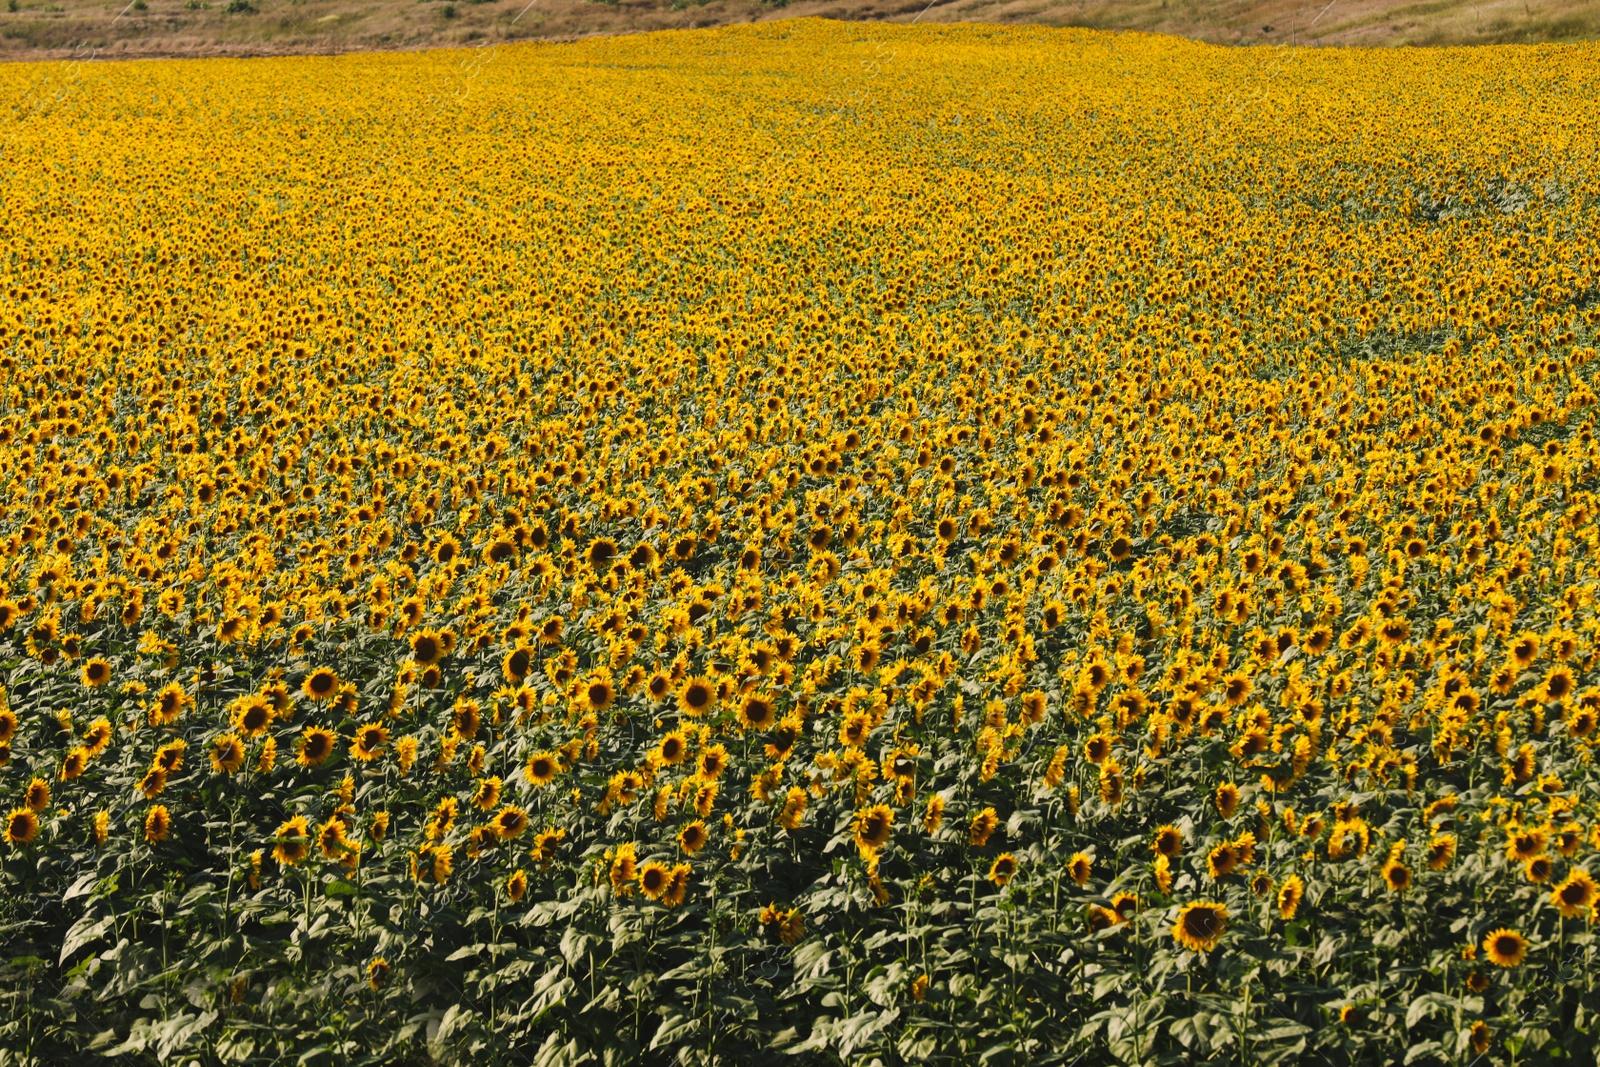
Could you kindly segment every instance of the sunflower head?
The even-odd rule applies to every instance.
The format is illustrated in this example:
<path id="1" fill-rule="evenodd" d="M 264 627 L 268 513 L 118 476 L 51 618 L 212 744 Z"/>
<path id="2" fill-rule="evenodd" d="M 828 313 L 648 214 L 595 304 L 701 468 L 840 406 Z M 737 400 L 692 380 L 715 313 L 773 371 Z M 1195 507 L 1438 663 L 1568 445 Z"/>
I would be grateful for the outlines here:
<path id="1" fill-rule="evenodd" d="M 315 701 L 324 702 L 331 700 L 338 694 L 340 683 L 339 677 L 331 668 L 319 667 L 308 674 L 303 683 L 302 690 L 306 696 Z"/>
<path id="2" fill-rule="evenodd" d="M 667 890 L 671 876 L 670 869 L 658 863 L 650 862 L 638 867 L 637 878 L 641 892 L 650 900 L 659 900 Z"/>
<path id="3" fill-rule="evenodd" d="M 1173 937 L 1184 947 L 1196 952 L 1210 951 L 1217 945 L 1228 926 L 1228 911 L 1225 904 L 1201 901 L 1183 905 L 1172 929 Z"/>
<path id="4" fill-rule="evenodd" d="M 560 771 L 560 764 L 557 756 L 549 752 L 537 752 L 528 759 L 525 770 L 528 780 L 537 786 L 547 785 L 555 778 Z"/>
<path id="5" fill-rule="evenodd" d="M 433 629 L 422 629 L 413 634 L 410 639 L 410 643 L 413 660 L 423 666 L 430 666 L 437 663 L 446 654 L 445 641 L 440 633 Z"/>
<path id="6" fill-rule="evenodd" d="M 854 839 L 859 848 L 864 851 L 874 851 L 882 848 L 887 842 L 891 834 L 894 821 L 894 812 L 888 805 L 879 804 L 857 812 L 854 825 Z"/>
<path id="7" fill-rule="evenodd" d="M 1291 874 L 1279 888 L 1276 901 L 1280 916 L 1285 920 L 1293 920 L 1304 895 L 1304 883 L 1298 874 Z"/>
<path id="8" fill-rule="evenodd" d="M 170 813 L 165 805 L 156 804 L 152 806 L 147 812 L 144 824 L 145 840 L 150 843 L 155 843 L 166 839 L 170 833 L 171 825 Z"/>
<path id="9" fill-rule="evenodd" d="M 1520 965 L 1524 960 L 1528 946 L 1526 938 L 1518 932 L 1507 928 L 1501 928 L 1492 931 L 1486 935 L 1482 944 L 1482 949 L 1491 963 L 1502 968 L 1510 968 Z"/>
<path id="10" fill-rule="evenodd" d="M 310 726 L 304 730 L 296 745 L 296 762 L 305 767 L 315 767 L 325 762 L 334 751 L 336 743 L 336 735 L 331 731 L 321 726 Z"/>
<path id="11" fill-rule="evenodd" d="M 1019 867 L 1018 859 L 1011 852 L 1005 852 L 996 857 L 991 866 L 987 878 L 996 885 L 1003 887 L 1015 876 Z"/>
<path id="12" fill-rule="evenodd" d="M 690 715 L 702 715 L 712 707 L 716 700 L 716 687 L 707 679 L 700 677 L 694 677 L 687 680 L 679 690 L 678 701 L 681 712 Z"/>
<path id="13" fill-rule="evenodd" d="M 4 831 L 4 838 L 7 843 L 15 847 L 29 844 L 33 841 L 39 830 L 39 819 L 35 812 L 27 808 L 15 808 L 7 815 Z"/>

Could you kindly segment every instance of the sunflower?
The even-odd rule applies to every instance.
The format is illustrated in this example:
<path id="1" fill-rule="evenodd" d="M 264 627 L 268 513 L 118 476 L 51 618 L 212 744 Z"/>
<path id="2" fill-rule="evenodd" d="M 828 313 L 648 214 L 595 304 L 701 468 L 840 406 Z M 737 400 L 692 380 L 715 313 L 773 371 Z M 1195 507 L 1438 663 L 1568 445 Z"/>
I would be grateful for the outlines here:
<path id="1" fill-rule="evenodd" d="M 51 796 L 50 786 L 47 780 L 39 777 L 34 777 L 24 791 L 24 805 L 30 810 L 36 812 L 42 812 L 49 807 Z"/>
<path id="2" fill-rule="evenodd" d="M 389 739 L 390 734 L 388 728 L 378 723 L 365 723 L 356 728 L 350 755 L 363 762 L 369 762 L 380 757 L 382 749 Z"/>
<path id="3" fill-rule="evenodd" d="M 146 841 L 153 844 L 165 840 L 169 835 L 171 828 L 171 818 L 168 808 L 164 805 L 157 804 L 152 806 L 148 811 L 144 823 L 144 833 Z"/>
<path id="4" fill-rule="evenodd" d="M 1525 670 L 1533 664 L 1538 657 L 1541 646 L 1541 641 L 1538 635 L 1530 633 L 1524 633 L 1517 638 L 1508 649 L 1509 660 L 1514 663 L 1518 669 Z"/>
<path id="5" fill-rule="evenodd" d="M 1226 906 L 1220 903 L 1200 901 L 1187 904 L 1182 907 L 1172 929 L 1172 935 L 1183 947 L 1196 952 L 1206 952 L 1214 948 L 1228 927 L 1229 914 Z"/>
<path id="6" fill-rule="evenodd" d="M 176 774 L 181 770 L 184 753 L 187 747 L 186 742 L 180 738 L 166 743 L 158 748 L 153 756 L 152 765 L 170 774 Z"/>
<path id="7" fill-rule="evenodd" d="M 337 696 L 340 688 L 340 678 L 331 668 L 319 667 L 308 673 L 302 685 L 302 692 L 313 701 L 326 702 Z"/>
<path id="8" fill-rule="evenodd" d="M 105 685 L 111 679 L 112 669 L 110 663 L 102 658 L 97 657 L 87 660 L 83 665 L 80 672 L 81 681 L 84 685 L 91 688 L 97 688 Z"/>
<path id="9" fill-rule="evenodd" d="M 1091 904 L 1088 908 L 1087 930 L 1092 935 L 1117 926 L 1122 920 L 1116 911 L 1101 905 Z"/>
<path id="10" fill-rule="evenodd" d="M 883 847 L 890 838 L 894 821 L 894 812 L 888 805 L 879 804 L 856 812 L 853 825 L 853 838 L 859 850 L 864 854 L 870 855 Z"/>
<path id="11" fill-rule="evenodd" d="M 491 565 L 501 563 L 511 559 L 516 554 L 516 544 L 507 538 L 498 536 L 490 539 L 485 545 L 482 551 L 482 558 L 484 562 Z"/>
<path id="12" fill-rule="evenodd" d="M 803 939 L 805 930 L 804 916 L 798 908 L 791 908 L 784 911 L 777 916 L 777 921 L 780 941 L 787 946 L 792 946 L 797 944 Z"/>
<path id="13" fill-rule="evenodd" d="M 381 957 L 377 957 L 370 961 L 367 969 L 368 983 L 371 989 L 378 990 L 384 985 L 391 968 L 387 960 Z"/>
<path id="14" fill-rule="evenodd" d="M 1129 892 L 1119 892 L 1111 898 L 1111 910 L 1116 913 L 1120 921 L 1129 921 L 1139 910 L 1139 899 L 1136 894 Z"/>
<path id="15" fill-rule="evenodd" d="M 776 711 L 775 704 L 769 696 L 758 693 L 752 693 L 744 698 L 739 708 L 738 717 L 740 722 L 746 729 L 765 730 L 772 726 L 776 720 Z"/>
<path id="16" fill-rule="evenodd" d="M 1393 648 L 1403 643 L 1410 637 L 1411 631 L 1409 622 L 1403 618 L 1391 618 L 1380 624 L 1377 629 L 1377 636 L 1381 645 Z"/>
<path id="17" fill-rule="evenodd" d="M 246 739 L 253 739 L 262 735 L 271 724 L 274 716 L 273 708 L 266 697 L 261 695 L 248 695 L 233 702 L 231 722 L 236 732 Z"/>
<path id="18" fill-rule="evenodd" d="M 324 857 L 332 859 L 342 859 L 357 849 L 348 838 L 346 824 L 341 818 L 335 816 L 321 824 L 315 830 L 314 837 Z"/>
<path id="19" fill-rule="evenodd" d="M 872 718 L 864 712 L 854 712 L 845 716 L 839 728 L 839 742 L 848 748 L 861 748 L 867 740 L 872 728 Z"/>
<path id="20" fill-rule="evenodd" d="M 1600 888 L 1587 871 L 1580 868 L 1572 871 L 1564 881 L 1553 889 L 1551 901 L 1564 918 L 1572 919 L 1589 916 L 1593 913 L 1597 897 L 1600 893 Z"/>
<path id="21" fill-rule="evenodd" d="M 58 773 L 58 778 L 63 781 L 67 781 L 75 779 L 82 775 L 91 758 L 88 749 L 82 746 L 77 746 L 68 752 L 64 758 Z"/>
<path id="22" fill-rule="evenodd" d="M 148 799 L 154 798 L 165 790 L 167 784 L 168 772 L 160 766 L 151 766 L 140 779 L 136 788 Z"/>
<path id="23" fill-rule="evenodd" d="M 267 701 L 273 714 L 279 717 L 285 717 L 289 712 L 292 705 L 292 696 L 288 686 L 280 681 L 267 686 L 262 689 L 260 696 Z"/>
<path id="24" fill-rule="evenodd" d="M 630 567 L 639 571 L 651 571 L 659 561 L 659 556 L 653 545 L 647 542 L 641 542 L 634 547 L 627 557 L 627 561 Z M 741 557 L 741 568 L 747 570 L 759 568 L 759 553 L 756 554 L 756 563 L 754 567 L 745 566 L 744 560 L 749 556 L 748 550 L 745 557 Z"/>
<path id="25" fill-rule="evenodd" d="M 969 822 L 968 833 L 968 846 L 979 848 L 985 847 L 989 838 L 998 826 L 998 816 L 994 808 L 986 807 L 975 814 Z"/>
<path id="26" fill-rule="evenodd" d="M 703 779 L 710 780 L 718 778 L 728 767 L 729 759 L 726 748 L 720 744 L 708 746 L 702 749 L 697 759 L 697 775 Z"/>
<path id="27" fill-rule="evenodd" d="M 307 818 L 302 815 L 296 815 L 281 823 L 273 837 L 272 857 L 279 863 L 285 866 L 294 866 L 304 860 L 310 853 L 310 826 Z"/>
<path id="28" fill-rule="evenodd" d="M 991 866 L 987 878 L 996 885 L 1003 887 L 1015 876 L 1019 867 L 1017 858 L 1011 852 L 1005 852 L 996 857 Z"/>
<path id="29" fill-rule="evenodd" d="M 1181 853 L 1183 845 L 1183 834 L 1179 828 L 1170 824 L 1165 824 L 1157 829 L 1151 844 L 1152 851 L 1156 854 L 1170 858 L 1175 858 Z"/>
<path id="30" fill-rule="evenodd" d="M 444 838 L 454 824 L 459 812 L 459 800 L 452 796 L 445 796 L 440 799 L 425 823 L 425 834 L 429 840 L 439 840 Z"/>
<path id="31" fill-rule="evenodd" d="M 584 561 L 597 572 L 603 572 L 609 568 L 618 555 L 618 546 L 615 541 L 608 538 L 599 538 L 589 543 L 584 553 Z"/>
<path id="32" fill-rule="evenodd" d="M 662 737 L 657 746 L 657 755 L 664 764 L 671 766 L 682 762 L 688 751 L 688 744 L 685 734 L 681 731 L 671 731 Z"/>
<path id="33" fill-rule="evenodd" d="M 1086 886 L 1092 876 L 1093 858 L 1085 853 L 1077 852 L 1069 859 L 1065 867 L 1065 872 L 1072 881 L 1080 887 Z"/>
<path id="34" fill-rule="evenodd" d="M 660 898 L 662 904 L 669 908 L 673 908 L 679 906 L 685 898 L 689 884 L 692 868 L 687 862 L 673 866 L 669 873 L 667 885 Z"/>
<path id="35" fill-rule="evenodd" d="M 525 830 L 529 823 L 527 813 L 520 807 L 513 805 L 507 805 L 498 812 L 490 824 L 493 831 L 500 840 L 507 841 L 515 839 Z"/>
<path id="36" fill-rule="evenodd" d="M 1224 819 L 1232 818 L 1238 808 L 1241 797 L 1240 791 L 1236 783 L 1226 782 L 1216 788 L 1214 799 L 1215 807 Z"/>
<path id="37" fill-rule="evenodd" d="M 704 822 L 697 820 L 684 826 L 680 831 L 677 838 L 680 846 L 687 854 L 694 855 L 704 848 L 709 838 Z"/>
<path id="38" fill-rule="evenodd" d="M 13 846 L 27 845 L 33 841 L 39 830 L 39 820 L 35 812 L 27 808 L 15 808 L 7 816 L 4 833 L 5 842 Z"/>
<path id="39" fill-rule="evenodd" d="M 1487 1053 L 1491 1044 L 1492 1030 L 1485 1021 L 1477 1020 L 1472 1023 L 1469 1033 L 1470 1046 L 1475 1055 L 1481 1056 Z"/>
<path id="40" fill-rule="evenodd" d="M 1541 699 L 1549 703 L 1559 703 L 1564 701 L 1577 689 L 1577 681 L 1572 671 L 1564 666 L 1557 666 L 1548 673 L 1541 686 Z"/>
<path id="41" fill-rule="evenodd" d="M 715 705 L 717 694 L 716 686 L 706 678 L 695 676 L 686 680 L 680 688 L 678 694 L 678 707 L 684 714 L 694 716 L 702 715 Z"/>
<path id="42" fill-rule="evenodd" d="M 631 894 L 631 884 L 638 873 L 636 861 L 636 849 L 634 843 L 626 843 L 607 853 L 609 861 L 608 877 L 614 891 L 621 895 Z"/>
<path id="43" fill-rule="evenodd" d="M 451 711 L 452 725 L 457 736 L 467 739 L 476 737 L 482 725 L 481 708 L 477 701 L 464 697 L 458 698 Z"/>
<path id="44" fill-rule="evenodd" d="M 1512 834 L 1508 839 L 1506 850 L 1507 858 L 1514 862 L 1524 862 L 1544 853 L 1548 843 L 1548 836 L 1542 829 L 1524 829 Z"/>
<path id="45" fill-rule="evenodd" d="M 243 767 L 245 759 L 245 749 L 242 741 L 236 734 L 226 734 L 214 738 L 210 758 L 210 762 L 214 773 L 224 774 L 234 774 Z"/>
<path id="46" fill-rule="evenodd" d="M 1482 948 L 1490 962 L 1499 967 L 1508 968 L 1520 965 L 1524 960 L 1528 944 L 1526 938 L 1518 932 L 1507 928 L 1501 928 L 1492 931 L 1486 935 L 1482 943 Z"/>
<path id="47" fill-rule="evenodd" d="M 527 779 L 536 786 L 548 785 L 561 771 L 560 761 L 555 754 L 548 752 L 536 752 L 526 761 L 525 772 Z"/>
<path id="48" fill-rule="evenodd" d="M 595 713 L 603 712 L 610 707 L 616 696 L 615 688 L 608 677 L 594 677 L 582 687 L 580 709 Z"/>
<path id="49" fill-rule="evenodd" d="M 650 900 L 659 901 L 666 892 L 672 879 L 672 871 L 660 863 L 648 862 L 638 868 L 637 877 L 641 892 Z"/>
<path id="50" fill-rule="evenodd" d="M 479 780 L 472 801 L 474 807 L 486 812 L 499 804 L 503 784 L 501 778 L 494 776 L 489 776 Z"/>
<path id="51" fill-rule="evenodd" d="M 336 748 L 337 736 L 331 731 L 321 726 L 310 726 L 305 728 L 295 745 L 295 762 L 307 768 L 321 765 L 332 755 Z"/>
<path id="52" fill-rule="evenodd" d="M 1524 873 L 1530 882 L 1541 884 L 1548 882 L 1553 872 L 1553 863 L 1547 855 L 1540 855 L 1528 859 L 1523 866 Z"/>
<path id="53" fill-rule="evenodd" d="M 1237 672 L 1222 680 L 1222 690 L 1224 702 L 1230 707 L 1237 707 L 1243 704 L 1253 691 L 1253 685 L 1251 679 L 1245 674 Z"/>
<path id="54" fill-rule="evenodd" d="M 410 637 L 412 659 L 421 666 L 431 666 L 439 662 L 445 655 L 445 643 L 440 633 L 434 629 L 420 629 Z"/>
<path id="55" fill-rule="evenodd" d="M 1380 872 L 1389 890 L 1393 892 L 1402 892 L 1411 887 L 1413 878 L 1411 869 L 1397 860 L 1391 859 L 1383 865 Z"/>
<path id="56" fill-rule="evenodd" d="M 108 719 L 102 717 L 95 720 L 84 733 L 82 743 L 92 758 L 97 758 L 106 751 L 113 733 L 112 728 Z"/>
<path id="57" fill-rule="evenodd" d="M 776 820 L 783 829 L 793 832 L 799 829 L 803 822 L 808 803 L 808 795 L 804 789 L 796 785 L 788 790 Z"/>
<path id="58" fill-rule="evenodd" d="M 1171 861 L 1168 856 L 1158 855 L 1152 866 L 1152 874 L 1161 893 L 1170 894 L 1172 890 L 1173 878 L 1171 871 Z"/>
<path id="59" fill-rule="evenodd" d="M 1284 880 L 1278 890 L 1276 902 L 1280 916 L 1285 920 L 1293 920 L 1304 897 L 1304 883 L 1298 874 L 1292 874 Z"/>
<path id="60" fill-rule="evenodd" d="M 171 725 L 192 702 L 185 690 L 177 682 L 168 684 L 158 691 L 151 705 L 148 718 L 151 726 Z"/>
<path id="61" fill-rule="evenodd" d="M 1230 875 L 1240 861 L 1239 850 L 1233 842 L 1222 842 L 1212 848 L 1207 856 L 1207 866 L 1209 877 L 1214 880 L 1219 880 Z"/>
<path id="62" fill-rule="evenodd" d="M 441 885 L 445 884 L 451 876 L 453 869 L 453 851 L 450 845 L 439 844 L 431 847 L 431 859 L 430 872 L 434 882 Z"/>

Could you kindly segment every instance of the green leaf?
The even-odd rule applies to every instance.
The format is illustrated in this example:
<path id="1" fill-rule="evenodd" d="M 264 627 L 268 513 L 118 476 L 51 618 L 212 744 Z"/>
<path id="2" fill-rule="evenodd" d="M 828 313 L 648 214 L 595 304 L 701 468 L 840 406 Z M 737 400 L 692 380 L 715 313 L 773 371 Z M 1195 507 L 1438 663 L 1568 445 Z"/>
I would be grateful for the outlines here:
<path id="1" fill-rule="evenodd" d="M 97 919 L 86 913 L 68 931 L 63 941 L 58 963 L 63 964 L 79 950 L 101 938 L 113 926 L 113 918 L 109 916 Z"/>
<path id="2" fill-rule="evenodd" d="M 678 1012 L 665 1017 L 657 1030 L 648 1047 L 654 1049 L 670 1046 L 696 1032 L 699 1028 L 702 1020 L 697 1017 L 688 1017 Z"/>

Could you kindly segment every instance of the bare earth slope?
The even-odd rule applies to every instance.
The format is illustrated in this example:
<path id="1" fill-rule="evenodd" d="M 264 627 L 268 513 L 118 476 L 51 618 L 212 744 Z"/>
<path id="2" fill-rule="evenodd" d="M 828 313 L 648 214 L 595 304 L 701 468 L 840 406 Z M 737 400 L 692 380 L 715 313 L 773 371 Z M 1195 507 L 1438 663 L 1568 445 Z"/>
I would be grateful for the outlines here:
<path id="1" fill-rule="evenodd" d="M 0 58 L 62 60 L 184 55 L 262 55 L 485 45 L 507 40 L 564 38 L 803 17 L 889 21 L 1034 23 L 1175 34 L 1220 43 L 1379 45 L 1444 45 L 1572 40 L 1600 35 L 1600 0 L 1145 0 L 934 0 L 801 0 L 782 6 L 752 0 L 621 0 L 608 4 L 583 0 L 156 0 L 0 0 Z"/>

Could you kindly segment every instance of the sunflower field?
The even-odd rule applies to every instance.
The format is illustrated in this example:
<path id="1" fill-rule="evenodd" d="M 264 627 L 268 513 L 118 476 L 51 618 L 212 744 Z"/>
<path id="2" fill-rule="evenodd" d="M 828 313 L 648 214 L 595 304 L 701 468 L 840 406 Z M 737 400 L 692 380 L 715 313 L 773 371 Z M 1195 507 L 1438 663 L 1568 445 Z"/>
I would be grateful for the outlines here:
<path id="1" fill-rule="evenodd" d="M 805 21 L 563 44 L 283 60 L 7 65 L 0 221 L 0 1064 L 742 1064 L 1593 1063 L 1600 1039 L 1595 924 L 1600 893 L 1600 408 L 1600 46 L 1311 52 L 1036 28 L 869 26 Z"/>

